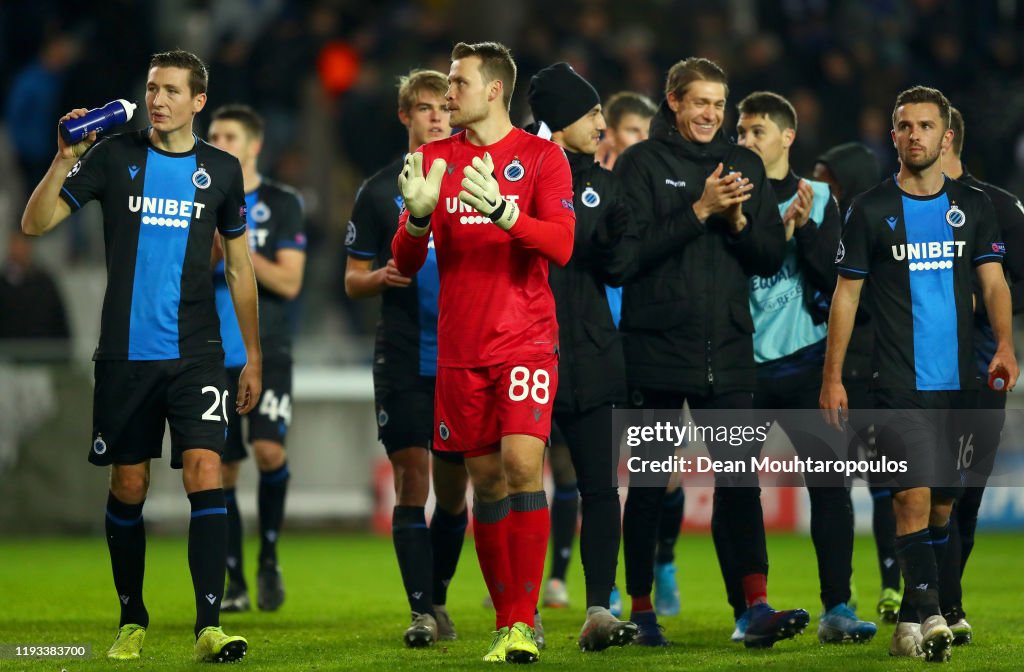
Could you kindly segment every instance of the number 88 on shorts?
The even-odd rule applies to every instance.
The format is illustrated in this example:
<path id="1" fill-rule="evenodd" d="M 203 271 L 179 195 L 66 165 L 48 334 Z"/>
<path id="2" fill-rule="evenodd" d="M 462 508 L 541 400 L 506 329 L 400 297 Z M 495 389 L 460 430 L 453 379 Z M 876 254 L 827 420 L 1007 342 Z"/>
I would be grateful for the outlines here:
<path id="1" fill-rule="evenodd" d="M 558 355 L 551 354 L 540 359 L 476 368 L 438 367 L 435 394 L 435 421 L 433 449 L 440 452 L 458 452 L 469 458 L 498 451 L 501 437 L 512 434 L 530 435 L 546 442 L 550 433 L 552 409 L 558 382 Z"/>

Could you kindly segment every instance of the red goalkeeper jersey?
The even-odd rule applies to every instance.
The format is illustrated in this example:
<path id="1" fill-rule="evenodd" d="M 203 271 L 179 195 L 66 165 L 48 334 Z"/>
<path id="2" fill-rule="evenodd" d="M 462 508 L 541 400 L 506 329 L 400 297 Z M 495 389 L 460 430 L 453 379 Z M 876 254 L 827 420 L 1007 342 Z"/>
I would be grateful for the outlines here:
<path id="1" fill-rule="evenodd" d="M 438 157 L 447 161 L 437 206 L 431 217 L 432 236 L 413 237 L 405 228 L 408 212 L 403 210 L 392 246 L 394 260 L 401 274 L 413 277 L 424 261 L 430 238 L 435 246 L 440 280 L 438 334 L 438 366 L 473 368 L 518 360 L 527 360 L 556 351 L 558 334 L 554 301 L 548 281 L 548 260 L 564 266 L 572 254 L 575 219 L 571 174 L 563 149 L 551 142 L 516 128 L 490 147 L 469 144 L 465 132 L 420 147 L 425 172 Z M 520 207 L 519 219 L 508 233 L 502 230 L 485 217 L 458 199 L 465 166 L 489 151 L 502 196 Z"/>

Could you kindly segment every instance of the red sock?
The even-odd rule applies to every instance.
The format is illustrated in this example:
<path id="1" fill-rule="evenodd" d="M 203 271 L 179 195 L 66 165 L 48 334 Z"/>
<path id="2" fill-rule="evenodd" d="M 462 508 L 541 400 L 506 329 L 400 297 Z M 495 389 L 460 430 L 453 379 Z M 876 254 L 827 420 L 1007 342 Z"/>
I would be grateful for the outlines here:
<path id="1" fill-rule="evenodd" d="M 474 516 L 474 540 L 479 562 L 489 593 L 494 604 L 496 615 L 496 629 L 512 625 L 510 618 L 515 592 L 513 588 L 514 583 L 510 564 L 509 543 L 510 516 L 506 516 L 495 523 L 483 523 Z"/>
<path id="2" fill-rule="evenodd" d="M 742 583 L 746 601 L 748 607 L 761 603 L 767 603 L 767 576 L 764 574 L 750 574 L 742 577 Z"/>
<path id="3" fill-rule="evenodd" d="M 534 617 L 542 584 L 550 530 L 550 518 L 545 498 L 543 508 L 526 511 L 517 511 L 513 501 L 513 509 L 509 515 L 509 557 L 511 562 L 514 589 L 513 594 L 514 601 L 508 625 L 518 622 L 523 622 L 534 628 Z"/>
<path id="4" fill-rule="evenodd" d="M 654 611 L 650 594 L 642 596 L 631 596 L 631 605 L 632 613 Z"/>

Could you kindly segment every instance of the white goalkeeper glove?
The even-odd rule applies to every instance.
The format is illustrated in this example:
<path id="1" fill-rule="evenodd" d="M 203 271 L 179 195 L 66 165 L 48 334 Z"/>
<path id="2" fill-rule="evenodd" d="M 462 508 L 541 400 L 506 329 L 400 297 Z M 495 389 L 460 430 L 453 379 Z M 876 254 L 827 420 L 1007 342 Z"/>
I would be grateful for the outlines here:
<path id="1" fill-rule="evenodd" d="M 506 232 L 513 227 L 519 216 L 519 209 L 516 204 L 502 197 L 497 180 L 493 176 L 493 161 L 489 153 L 485 153 L 483 158 L 475 157 L 470 165 L 463 168 L 465 177 L 461 184 L 464 190 L 459 193 L 460 201 L 472 207 L 485 216 Z"/>
<path id="2" fill-rule="evenodd" d="M 418 228 L 424 228 L 429 225 L 429 219 L 437 204 L 439 198 L 441 183 L 446 166 L 445 160 L 440 158 L 434 160 L 427 175 L 423 177 L 423 152 L 415 152 L 407 155 L 403 169 L 399 176 L 398 183 L 405 206 L 409 213 L 409 223 Z"/>

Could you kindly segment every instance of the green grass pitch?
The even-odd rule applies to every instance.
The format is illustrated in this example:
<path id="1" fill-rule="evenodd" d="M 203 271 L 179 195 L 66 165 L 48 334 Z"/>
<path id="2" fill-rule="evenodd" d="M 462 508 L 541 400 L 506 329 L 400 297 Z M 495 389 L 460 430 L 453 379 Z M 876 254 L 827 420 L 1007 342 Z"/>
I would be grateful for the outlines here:
<path id="1" fill-rule="evenodd" d="M 370 536 L 285 534 L 280 553 L 289 597 L 278 613 L 227 614 L 221 621 L 227 632 L 248 637 L 250 653 L 240 665 L 249 670 L 352 670 L 485 669 L 481 658 L 490 640 L 494 617 L 480 606 L 485 589 L 469 539 L 450 593 L 449 606 L 461 639 L 425 650 L 406 650 L 400 641 L 408 616 L 390 540 Z M 0 659 L 0 670 L 116 670 L 175 671 L 195 669 L 191 659 L 194 610 L 184 538 L 157 537 L 149 539 L 145 597 L 152 617 L 141 662 L 116 664 L 103 658 L 116 630 L 118 609 L 103 538 L 0 540 L 0 644 L 91 644 L 92 658 L 85 660 Z M 543 611 L 548 643 L 539 665 L 564 669 L 623 670 L 884 670 L 919 669 L 925 662 L 890 659 L 886 652 L 893 626 L 881 625 L 877 639 L 866 645 L 820 646 L 814 634 L 819 608 L 814 552 L 809 537 L 770 535 L 770 599 L 776 608 L 805 607 L 813 616 L 807 632 L 768 651 L 749 651 L 728 642 L 732 625 L 710 537 L 685 535 L 679 541 L 677 562 L 682 591 L 683 615 L 662 620 L 673 648 L 653 650 L 632 647 L 582 655 L 574 645 L 583 614 L 582 571 L 575 557 L 569 578 L 572 608 Z M 1024 535 L 981 533 L 965 579 L 966 610 L 977 634 L 972 645 L 955 649 L 949 670 L 1019 670 L 1024 668 L 1024 640 L 1020 623 L 1023 582 L 1020 572 Z M 860 614 L 870 617 L 878 591 L 872 539 L 859 536 L 855 556 L 855 579 L 861 599 Z M 247 559 L 254 559 L 254 541 L 249 541 Z"/>

